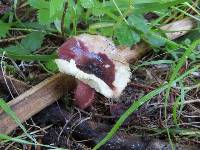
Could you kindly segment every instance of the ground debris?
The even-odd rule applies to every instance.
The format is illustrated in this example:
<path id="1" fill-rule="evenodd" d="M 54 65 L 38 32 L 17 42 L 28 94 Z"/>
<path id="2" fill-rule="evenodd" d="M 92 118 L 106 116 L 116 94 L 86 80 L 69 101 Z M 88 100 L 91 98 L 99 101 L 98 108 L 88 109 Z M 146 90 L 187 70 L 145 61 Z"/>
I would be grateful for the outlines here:
<path id="1" fill-rule="evenodd" d="M 53 124 L 53 126 L 43 138 L 43 144 L 52 144 L 52 141 L 54 146 L 58 146 L 71 147 L 73 150 L 78 148 L 74 148 L 74 144 L 80 148 L 85 147 L 83 144 L 90 148 L 96 145 L 107 133 L 110 130 L 111 126 L 101 123 L 94 122 L 90 119 L 86 119 L 82 116 L 80 119 L 81 114 L 73 115 L 65 110 L 61 106 L 54 104 L 44 110 L 33 118 L 38 124 Z M 127 150 L 161 150 L 159 149 L 171 150 L 169 144 L 160 140 L 156 140 L 146 136 L 139 137 L 135 135 L 129 135 L 124 132 L 120 131 L 105 145 L 100 149 L 107 150 L 118 150 L 122 149 Z M 187 150 L 188 148 L 192 150 L 197 150 L 198 148 L 191 146 L 187 146 L 178 144 L 174 146 L 176 146 L 177 150 Z M 41 117 L 46 119 L 44 120 L 38 119 Z"/>

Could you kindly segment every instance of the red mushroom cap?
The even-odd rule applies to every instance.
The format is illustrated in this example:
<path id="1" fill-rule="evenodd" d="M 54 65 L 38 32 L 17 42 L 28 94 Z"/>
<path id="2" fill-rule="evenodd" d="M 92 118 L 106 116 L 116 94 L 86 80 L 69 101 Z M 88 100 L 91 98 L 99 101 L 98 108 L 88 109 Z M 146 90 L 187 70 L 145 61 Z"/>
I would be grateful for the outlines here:
<path id="1" fill-rule="evenodd" d="M 84 83 L 79 82 L 80 84 L 75 91 L 75 100 L 79 107 L 84 108 L 88 107 L 92 102 L 91 98 L 95 97 L 91 90 L 95 89 L 98 92 L 109 98 L 119 97 L 121 93 L 126 86 L 129 81 L 130 75 L 131 75 L 128 63 L 118 54 L 118 50 L 110 40 L 102 36 L 94 35 L 84 34 L 70 38 L 60 47 L 58 51 L 59 59 L 55 60 L 61 72 L 75 76 L 79 80 Z"/>

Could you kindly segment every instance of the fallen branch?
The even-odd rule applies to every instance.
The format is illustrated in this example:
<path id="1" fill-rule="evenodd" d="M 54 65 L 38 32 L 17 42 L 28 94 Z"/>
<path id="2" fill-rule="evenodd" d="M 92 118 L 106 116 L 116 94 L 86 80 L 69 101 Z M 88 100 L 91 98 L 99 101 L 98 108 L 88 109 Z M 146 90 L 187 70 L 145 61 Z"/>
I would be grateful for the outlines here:
<path id="1" fill-rule="evenodd" d="M 17 97 L 20 93 L 21 94 L 30 88 L 32 86 L 30 86 L 25 83 L 21 81 L 6 75 L 2 75 L 4 74 L 0 71 L 0 86 L 2 89 L 3 90 L 9 89 L 6 91 L 10 91 L 13 95 L 17 95 Z"/>
<path id="2" fill-rule="evenodd" d="M 50 105 L 64 95 L 67 91 L 67 90 L 71 90 L 74 86 L 74 79 L 69 76 L 64 75 L 59 73 L 59 74 L 53 76 L 49 78 L 22 94 L 8 103 L 12 109 L 16 114 L 22 122 L 23 122 L 31 117 L 46 107 Z M 8 116 L 1 108 L 0 113 L 0 122 L 1 120 L 0 127 L 0 133 L 8 134 L 9 133 L 17 127 L 16 123 L 12 120 L 10 116 Z"/>
<path id="3" fill-rule="evenodd" d="M 61 97 L 68 91 L 66 90 L 71 90 L 74 86 L 74 81 L 70 76 L 66 76 L 62 74 L 57 74 L 35 86 L 21 95 L 15 99 L 14 99 L 8 103 L 12 109 L 17 115 L 21 121 L 22 122 L 23 122 L 31 117 L 60 98 Z M 174 39 L 181 36 L 187 33 L 193 26 L 194 28 L 195 23 L 193 20 L 188 18 L 189 19 L 185 19 L 178 21 L 179 25 L 178 26 L 174 26 L 173 24 L 177 24 L 177 22 L 171 23 L 170 26 L 168 25 L 161 27 L 162 29 L 171 30 L 175 30 L 175 31 L 179 30 L 181 25 L 181 30 L 185 30 L 187 32 L 179 32 L 175 35 L 169 33 L 167 36 L 172 39 Z M 126 50 L 123 51 L 124 57 L 125 58 L 130 62 L 137 60 L 142 56 L 148 51 L 150 50 L 150 48 L 147 44 L 143 43 L 140 44 L 136 46 L 135 46 L 133 50 L 126 52 Z M 2 110 L 0 110 L 0 133 L 7 134 L 14 130 L 17 126 L 13 120 Z M 189 23 L 191 25 L 186 25 L 185 24 Z M 184 25 L 182 28 L 182 24 Z"/>
<path id="4" fill-rule="evenodd" d="M 185 18 L 185 19 L 170 23 L 159 28 L 162 30 L 166 32 L 166 36 L 170 39 L 173 40 L 178 38 L 186 34 L 190 30 L 196 25 L 196 22 L 193 22 L 195 21 L 189 18 Z"/>

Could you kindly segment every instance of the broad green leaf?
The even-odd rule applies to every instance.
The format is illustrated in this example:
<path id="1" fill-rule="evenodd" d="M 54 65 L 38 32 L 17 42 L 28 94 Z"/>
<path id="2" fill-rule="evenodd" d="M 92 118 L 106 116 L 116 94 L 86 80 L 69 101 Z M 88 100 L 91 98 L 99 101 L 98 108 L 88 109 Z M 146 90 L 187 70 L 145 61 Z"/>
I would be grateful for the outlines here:
<path id="1" fill-rule="evenodd" d="M 98 22 L 100 23 L 95 23 L 90 25 L 89 28 L 90 29 L 96 29 L 108 27 L 111 27 L 115 24 L 112 22 Z"/>
<path id="2" fill-rule="evenodd" d="M 34 29 L 46 31 L 50 31 L 54 32 L 57 30 L 53 30 L 55 29 L 49 27 L 45 25 L 43 25 L 38 22 L 25 22 L 24 21 L 23 26 L 21 26 L 19 25 L 20 28 Z"/>
<path id="3" fill-rule="evenodd" d="M 51 60 L 47 62 L 46 61 L 45 66 L 49 71 L 54 72 L 58 71 L 58 68 L 54 60 Z"/>
<path id="4" fill-rule="evenodd" d="M 133 4 L 132 0 L 115 0 L 115 2 L 117 6 L 122 12 L 127 11 L 127 9 L 131 6 L 129 5 L 133 5 Z M 109 1 L 104 1 L 104 6 L 108 9 L 113 12 L 116 12 L 117 10 L 115 4 L 114 5 L 113 0 Z"/>
<path id="5" fill-rule="evenodd" d="M 94 0 L 80 0 L 82 7 L 86 8 L 90 8 L 94 7 Z"/>
<path id="6" fill-rule="evenodd" d="M 64 0 L 50 0 L 50 4 L 49 2 L 50 8 L 50 17 L 52 17 L 58 13 L 59 12 L 64 12 L 62 10 L 64 2 L 66 1 Z"/>
<path id="7" fill-rule="evenodd" d="M 102 11 L 102 7 L 94 6 L 96 7 L 91 8 L 92 12 L 93 15 L 99 17 L 97 16 L 101 16 L 104 15 L 104 11 Z"/>
<path id="8" fill-rule="evenodd" d="M 165 41 L 165 40 L 158 35 L 152 32 L 150 32 L 146 34 L 145 37 L 145 38 L 149 44 L 150 44 L 154 47 L 159 47 L 164 46 L 166 42 Z"/>
<path id="9" fill-rule="evenodd" d="M 197 49 L 193 51 L 193 52 L 190 56 L 189 58 L 194 61 L 200 60 L 200 51 L 197 47 Z"/>
<path id="10" fill-rule="evenodd" d="M 25 55 L 27 54 L 20 55 L 22 54 L 10 53 L 5 54 L 9 57 L 10 57 L 17 60 L 32 61 L 47 61 L 52 60 L 57 58 L 57 55 L 53 54 L 49 55 L 44 55 L 34 54 L 36 55 L 30 54 Z"/>
<path id="11" fill-rule="evenodd" d="M 71 27 L 72 23 L 74 27 L 76 24 L 77 18 L 75 17 L 77 17 L 75 13 L 73 12 L 76 11 L 76 6 L 77 4 L 73 1 L 75 0 L 68 0 L 68 7 L 66 11 L 66 14 L 64 20 L 64 25 L 66 29 L 66 33 L 71 35 L 72 32 Z M 78 5 L 80 2 L 81 1 L 78 1 Z M 80 7 L 82 8 L 81 5 Z"/>
<path id="12" fill-rule="evenodd" d="M 81 7 L 81 3 L 79 2 L 77 3 L 76 3 L 74 7 L 75 7 L 77 16 L 77 19 L 80 20 L 80 21 L 85 19 L 86 18 L 85 15 L 86 15 L 83 7 Z M 84 14 L 84 15 L 83 16 L 83 14 Z"/>
<path id="13" fill-rule="evenodd" d="M 113 29 L 114 23 L 112 22 L 98 22 L 100 23 L 95 23 L 90 25 L 88 31 L 91 33 L 95 33 L 99 31 L 100 31 L 100 33 L 101 35 L 111 37 L 113 34 Z"/>
<path id="14" fill-rule="evenodd" d="M 101 35 L 105 36 L 110 37 L 113 35 L 113 28 L 111 27 L 107 27 L 103 28 L 99 29 L 99 30 L 101 34 Z"/>
<path id="15" fill-rule="evenodd" d="M 7 33 L 8 33 L 10 28 L 10 24 L 6 23 L 5 23 L 0 20 L 0 38 L 5 37 Z"/>
<path id="16" fill-rule="evenodd" d="M 149 29 L 147 23 L 147 22 L 143 16 L 144 15 L 138 14 L 134 14 L 130 16 L 129 15 L 128 20 L 129 24 L 134 27 L 138 30 L 144 33 L 147 33 Z"/>
<path id="17" fill-rule="evenodd" d="M 29 5 L 36 9 L 45 9 L 49 7 L 48 4 L 48 2 L 44 0 L 28 0 Z M 55 1 L 56 1 L 57 0 L 55 0 Z"/>
<path id="18" fill-rule="evenodd" d="M 71 16 L 71 10 L 69 9 L 67 9 L 64 21 L 66 29 L 70 31 L 70 25 L 72 20 L 68 18 L 72 17 Z"/>
<path id="19" fill-rule="evenodd" d="M 25 54 L 25 52 L 23 53 L 21 53 L 17 51 L 9 51 L 8 48 L 2 49 L 1 47 L 0 49 L 0 54 L 3 54 L 1 53 L 6 52 L 6 56 L 7 56 L 14 59 L 18 60 L 31 61 L 48 61 L 53 60 L 57 58 L 58 58 L 57 54 L 45 55 L 33 54 L 35 55 L 31 54 Z M 15 50 L 14 47 L 13 49 Z"/>
<path id="20" fill-rule="evenodd" d="M 27 54 L 32 54 L 30 53 L 36 50 L 41 47 L 42 41 L 43 43 L 44 33 L 40 32 L 33 32 L 29 34 L 25 37 L 25 38 L 20 41 L 22 42 L 14 46 L 10 46 L 6 48 L 3 49 L 4 51 L 9 52 L 13 54 L 22 54 L 20 55 Z"/>
<path id="21" fill-rule="evenodd" d="M 50 23 L 50 13 L 49 9 L 39 9 L 37 14 L 38 20 L 41 25 L 49 25 Z"/>
<path id="22" fill-rule="evenodd" d="M 21 44 L 25 50 L 27 50 L 29 53 L 34 51 L 41 47 L 43 41 L 44 35 L 44 33 L 40 32 L 33 32 L 29 34 L 23 39 L 22 38 Z"/>
<path id="23" fill-rule="evenodd" d="M 61 20 L 57 19 L 55 21 L 54 19 L 54 24 L 57 30 L 57 31 L 61 33 L 62 32 L 61 29 Z"/>
<path id="24" fill-rule="evenodd" d="M 11 46 L 4 49 L 7 51 L 9 51 L 15 53 L 25 54 L 29 54 L 34 51 L 41 47 L 42 42 L 43 40 L 44 34 L 40 32 L 41 33 L 37 32 L 33 32 L 23 39 L 22 39 L 21 43 L 14 46 Z"/>
<path id="25" fill-rule="evenodd" d="M 136 4 L 143 4 L 146 3 L 144 4 L 149 3 L 158 3 L 169 2 L 173 0 L 134 0 L 133 3 Z"/>
<path id="26" fill-rule="evenodd" d="M 117 39 L 119 43 L 119 44 L 129 46 L 131 46 L 136 43 L 140 41 L 140 37 L 137 33 L 132 30 L 124 23 L 123 23 L 119 25 L 114 29 L 114 34 Z"/>
<path id="27" fill-rule="evenodd" d="M 104 4 L 97 1 L 95 1 L 94 5 L 91 9 L 93 15 L 96 16 L 100 16 L 104 15 L 104 11 L 105 9 Z"/>
<path id="28" fill-rule="evenodd" d="M 3 50 L 7 52 L 14 53 L 22 55 L 24 54 L 28 54 L 29 52 L 25 49 L 24 48 L 22 45 L 18 44 L 14 46 L 10 46 L 3 49 Z"/>

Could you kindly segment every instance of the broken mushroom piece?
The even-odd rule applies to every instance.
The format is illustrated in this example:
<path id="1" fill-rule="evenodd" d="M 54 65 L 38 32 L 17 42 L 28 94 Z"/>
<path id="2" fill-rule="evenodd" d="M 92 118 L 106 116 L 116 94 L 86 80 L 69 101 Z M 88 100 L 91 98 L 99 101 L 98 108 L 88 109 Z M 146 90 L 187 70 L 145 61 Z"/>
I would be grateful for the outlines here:
<path id="1" fill-rule="evenodd" d="M 124 58 L 119 55 L 120 54 L 115 46 L 112 41 L 102 36 L 98 35 L 81 34 L 81 35 L 76 36 L 68 39 L 58 50 L 59 59 L 56 59 L 55 61 L 60 71 L 61 72 L 70 75 L 74 76 L 78 80 L 78 84 L 74 94 L 75 102 L 80 108 L 84 109 L 91 105 L 94 98 L 95 92 L 96 91 L 108 98 L 115 98 L 119 97 L 123 90 L 127 85 L 130 79 L 129 79 L 131 75 L 129 65 Z"/>

